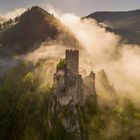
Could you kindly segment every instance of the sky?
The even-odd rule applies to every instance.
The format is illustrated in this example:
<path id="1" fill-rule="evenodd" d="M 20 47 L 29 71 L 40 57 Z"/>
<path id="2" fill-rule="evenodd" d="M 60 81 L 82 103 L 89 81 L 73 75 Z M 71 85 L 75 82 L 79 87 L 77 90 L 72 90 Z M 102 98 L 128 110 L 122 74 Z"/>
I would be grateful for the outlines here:
<path id="1" fill-rule="evenodd" d="M 70 13 L 74 13 L 79 16 L 85 16 L 92 13 L 96 11 L 117 11 L 119 10 L 124 11 L 131 10 L 140 9 L 140 0 L 0 0 L 0 14 L 4 14 L 5 13 L 13 10 L 17 8 L 28 8 L 32 6 L 39 5 L 43 6 L 46 5 L 50 5 L 55 8 L 53 9 L 58 9 L 63 12 L 67 13 L 72 12 Z"/>

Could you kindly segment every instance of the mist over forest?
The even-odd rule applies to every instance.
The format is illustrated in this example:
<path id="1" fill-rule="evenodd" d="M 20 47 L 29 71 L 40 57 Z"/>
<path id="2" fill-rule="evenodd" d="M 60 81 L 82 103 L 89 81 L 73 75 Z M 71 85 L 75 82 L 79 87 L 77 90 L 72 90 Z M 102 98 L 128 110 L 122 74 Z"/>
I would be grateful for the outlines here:
<path id="1" fill-rule="evenodd" d="M 13 11 L 0 16 L 0 140 L 89 140 L 139 140 L 140 136 L 140 73 L 140 44 L 139 40 L 140 34 L 140 28 L 139 24 L 140 14 L 140 10 L 136 10 L 125 12 L 96 12 L 84 17 L 79 17 L 72 13 L 60 13 L 51 7 L 50 9 L 36 6 L 28 9 L 24 8 L 19 8 Z"/>

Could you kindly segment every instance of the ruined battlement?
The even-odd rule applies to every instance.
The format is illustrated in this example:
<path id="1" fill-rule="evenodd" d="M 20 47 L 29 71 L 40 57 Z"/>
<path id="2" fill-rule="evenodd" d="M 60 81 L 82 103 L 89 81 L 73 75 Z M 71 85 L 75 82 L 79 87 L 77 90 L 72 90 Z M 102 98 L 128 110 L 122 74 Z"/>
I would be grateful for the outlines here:
<path id="1" fill-rule="evenodd" d="M 71 50 L 66 50 L 65 56 L 66 54 L 65 58 L 66 56 L 66 68 L 67 72 L 71 73 L 72 75 L 77 76 L 79 72 L 79 51 L 78 50 L 74 50 L 70 49 Z"/>
<path id="2" fill-rule="evenodd" d="M 68 54 L 74 53 L 72 54 L 79 53 L 79 50 L 73 49 L 67 49 L 66 52 L 66 54 L 70 53 Z"/>
<path id="3" fill-rule="evenodd" d="M 70 49 L 71 50 L 66 50 L 65 54 L 65 58 L 61 59 L 57 65 L 56 70 L 56 74 L 55 72 L 54 77 L 53 84 L 54 92 L 59 100 L 60 97 L 60 104 L 65 105 L 63 104 L 68 104 L 72 99 L 76 104 L 77 102 L 84 103 L 84 95 L 89 96 L 96 96 L 95 87 L 95 73 L 93 72 L 91 72 L 89 76 L 88 76 L 83 79 L 81 75 L 79 73 L 79 51 Z M 64 100 L 63 98 L 64 96 Z"/>

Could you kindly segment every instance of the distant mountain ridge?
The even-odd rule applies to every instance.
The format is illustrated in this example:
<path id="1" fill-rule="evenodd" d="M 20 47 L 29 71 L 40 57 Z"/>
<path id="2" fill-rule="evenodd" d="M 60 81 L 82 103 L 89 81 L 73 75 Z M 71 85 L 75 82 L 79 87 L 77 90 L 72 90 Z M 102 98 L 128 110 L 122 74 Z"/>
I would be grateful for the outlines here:
<path id="1" fill-rule="evenodd" d="M 75 38 L 61 22 L 54 15 L 49 13 L 43 9 L 37 6 L 36 6 L 29 9 L 22 14 L 22 15 L 18 17 L 18 23 L 15 24 L 1 31 L 0 32 L 0 57 L 10 56 L 14 56 L 20 54 L 24 54 L 34 50 L 40 46 L 44 41 L 53 40 L 57 39 L 62 33 L 61 39 L 63 35 L 63 40 L 65 40 L 63 45 L 66 46 L 69 44 L 69 46 L 73 46 L 72 42 L 76 42 L 74 41 L 69 41 L 72 40 L 76 40 Z M 102 22 L 108 25 L 107 30 L 113 32 L 122 36 L 122 41 L 126 43 L 135 44 L 136 44 L 140 45 L 140 10 L 133 10 L 135 11 L 121 12 L 96 12 L 87 16 L 87 17 L 84 18 L 93 18 L 97 20 L 98 22 Z"/>
<path id="2" fill-rule="evenodd" d="M 120 35 L 121 37 L 122 35 L 122 40 L 126 42 L 127 43 L 136 44 L 140 45 L 140 9 L 135 10 L 129 11 L 128 11 L 110 12 L 105 11 L 101 12 L 96 12 L 89 15 L 85 18 L 93 18 L 100 22 L 107 24 L 108 26 L 107 30 L 108 30 L 115 33 Z"/>
<path id="3" fill-rule="evenodd" d="M 114 20 L 122 18 L 125 18 L 129 16 L 140 16 L 140 9 L 136 9 L 138 10 L 126 11 L 101 11 L 93 13 L 87 16 L 87 17 L 91 17 L 95 18 L 99 21 L 102 21 L 103 18 L 107 20 Z"/>

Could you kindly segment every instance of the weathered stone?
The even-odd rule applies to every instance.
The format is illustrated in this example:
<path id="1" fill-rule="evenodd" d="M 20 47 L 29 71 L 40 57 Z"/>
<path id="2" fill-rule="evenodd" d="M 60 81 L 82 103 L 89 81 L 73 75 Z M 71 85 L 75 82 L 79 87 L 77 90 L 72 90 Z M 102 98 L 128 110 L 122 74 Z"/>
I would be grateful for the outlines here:
<path id="1" fill-rule="evenodd" d="M 55 115 L 57 115 L 57 120 L 61 125 L 67 133 L 74 135 L 74 137 L 78 140 L 82 140 L 82 135 L 81 133 L 79 120 L 78 118 L 79 112 L 78 112 L 81 105 L 84 105 L 86 98 L 87 94 L 89 96 L 95 96 L 95 100 L 96 98 L 95 85 L 95 75 L 93 72 L 83 80 L 81 75 L 79 73 L 79 51 L 77 50 L 66 50 L 66 58 L 64 59 L 60 59 L 60 61 L 58 65 L 57 64 L 56 72 L 54 75 L 53 87 L 53 91 L 51 101 L 49 108 L 51 108 L 50 110 L 50 114 Z M 53 127 L 53 125 L 49 121 L 49 125 Z"/>

